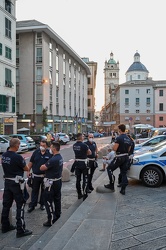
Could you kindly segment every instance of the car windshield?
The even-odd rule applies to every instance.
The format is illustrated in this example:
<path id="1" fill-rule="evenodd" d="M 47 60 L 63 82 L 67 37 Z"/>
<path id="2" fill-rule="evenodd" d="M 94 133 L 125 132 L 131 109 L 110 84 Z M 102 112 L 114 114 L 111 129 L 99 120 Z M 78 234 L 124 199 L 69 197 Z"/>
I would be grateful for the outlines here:
<path id="1" fill-rule="evenodd" d="M 29 141 L 33 141 L 33 139 L 31 137 L 27 136 L 26 135 L 26 139 Z"/>
<path id="2" fill-rule="evenodd" d="M 1 136 L 4 138 L 9 141 L 11 140 L 11 137 L 7 136 Z"/>

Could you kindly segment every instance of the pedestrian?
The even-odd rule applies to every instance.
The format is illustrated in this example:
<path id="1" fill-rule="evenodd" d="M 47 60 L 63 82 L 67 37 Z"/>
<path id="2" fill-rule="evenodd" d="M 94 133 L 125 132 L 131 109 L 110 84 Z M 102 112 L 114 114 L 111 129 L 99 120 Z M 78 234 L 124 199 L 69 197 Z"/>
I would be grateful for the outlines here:
<path id="1" fill-rule="evenodd" d="M 105 171 L 107 165 L 109 165 L 114 158 L 115 157 L 115 153 L 112 148 L 113 148 L 114 143 L 113 145 L 112 143 L 108 149 L 108 154 L 105 156 L 103 156 L 103 165 L 102 169 L 99 170 L 101 171 Z"/>
<path id="2" fill-rule="evenodd" d="M 54 136 L 54 141 L 59 142 L 60 141 L 60 137 L 58 133 L 55 133 Z"/>
<path id="3" fill-rule="evenodd" d="M 113 171 L 116 170 L 119 166 L 122 177 L 120 193 L 124 195 L 125 195 L 125 191 L 126 187 L 128 184 L 127 174 L 128 162 L 129 158 L 128 154 L 130 150 L 131 145 L 131 141 L 129 137 L 127 136 L 125 132 L 126 128 L 124 124 L 120 124 L 118 125 L 119 133 L 120 135 L 115 139 L 115 143 L 113 147 L 113 149 L 116 153 L 116 155 L 112 162 L 108 165 L 107 170 L 108 175 L 109 179 L 109 184 L 105 185 L 104 186 L 114 192 L 115 191 L 114 188 L 115 176 L 114 178 Z"/>
<path id="4" fill-rule="evenodd" d="M 38 199 L 39 193 L 40 191 L 40 198 L 39 202 L 40 206 L 40 209 L 43 210 L 45 209 L 44 202 L 43 193 L 44 195 L 44 183 L 43 183 L 45 172 L 40 170 L 40 166 L 46 163 L 52 156 L 49 151 L 48 148 L 48 144 L 46 140 L 41 140 L 40 145 L 40 147 L 34 151 L 32 155 L 28 164 L 29 170 L 29 171 L 27 174 L 28 178 L 31 174 L 32 176 L 32 185 L 31 202 L 29 203 L 29 207 L 27 211 L 27 212 L 31 213 L 34 210 L 38 203 Z M 33 172 L 31 173 L 30 174 L 30 169 Z"/>
<path id="5" fill-rule="evenodd" d="M 29 235 L 33 234 L 32 233 L 32 231 L 25 229 L 24 213 L 24 209 L 26 201 L 29 198 L 24 196 L 28 193 L 27 192 L 25 188 L 25 181 L 23 177 L 24 173 L 24 171 L 28 171 L 29 170 L 23 157 L 15 152 L 19 151 L 18 150 L 20 145 L 20 140 L 17 138 L 12 138 L 9 143 L 9 147 L 10 147 L 7 152 L 3 153 L 2 158 L 2 164 L 4 175 L 4 183 L 3 204 L 2 213 L 1 215 L 2 233 L 6 233 L 7 232 L 15 229 L 15 227 L 17 231 L 16 236 L 17 238 Z M 16 227 L 10 224 L 9 219 L 9 212 L 14 200 L 15 200 L 16 204 Z"/>
<path id="6" fill-rule="evenodd" d="M 84 198 L 83 199 L 83 200 L 86 199 L 87 195 L 88 187 L 88 175 L 87 160 L 87 156 L 91 154 L 91 150 L 90 150 L 88 145 L 84 143 L 83 142 L 84 137 L 83 137 L 82 133 L 78 133 L 77 136 L 77 140 L 75 144 L 73 145 L 73 149 L 75 156 L 75 160 L 74 164 L 76 179 L 76 188 L 78 195 L 78 199 Z M 82 185 L 82 189 L 81 186 L 81 178 L 83 178 Z"/>
<path id="7" fill-rule="evenodd" d="M 95 170 L 98 166 L 97 161 L 98 154 L 98 150 L 96 142 L 94 141 L 94 137 L 92 133 L 90 133 L 89 135 L 88 133 L 88 138 L 87 142 L 85 142 L 88 146 L 91 151 L 91 155 L 88 155 L 88 192 L 91 193 L 94 189 L 92 185 L 92 181 Z"/>
<path id="8" fill-rule="evenodd" d="M 50 150 L 53 155 L 45 164 L 40 167 L 40 171 L 45 171 L 44 186 L 45 184 L 44 197 L 45 205 L 47 213 L 47 221 L 42 225 L 48 227 L 49 227 L 59 219 L 61 215 L 61 195 L 62 179 L 63 161 L 62 157 L 60 153 L 60 144 L 57 142 L 52 142 L 51 147 L 50 145 Z"/>
<path id="9" fill-rule="evenodd" d="M 131 141 L 131 146 L 129 152 L 129 157 L 127 165 L 127 170 L 129 170 L 133 161 L 134 152 L 135 144 L 134 140 L 128 132 L 127 135 L 130 139 Z M 116 186 L 121 187 L 122 176 L 120 171 L 118 178 L 118 185 Z"/>
<path id="10" fill-rule="evenodd" d="M 49 147 L 50 147 L 51 143 L 52 136 L 50 132 L 48 132 L 47 135 L 47 142 Z"/>

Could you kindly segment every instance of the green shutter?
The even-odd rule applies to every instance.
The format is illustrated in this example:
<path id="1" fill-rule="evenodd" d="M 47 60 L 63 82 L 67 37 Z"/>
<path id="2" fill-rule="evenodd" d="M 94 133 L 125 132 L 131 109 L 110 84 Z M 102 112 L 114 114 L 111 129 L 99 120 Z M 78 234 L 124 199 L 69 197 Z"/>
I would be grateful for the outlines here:
<path id="1" fill-rule="evenodd" d="M 0 43 L 0 55 L 2 55 L 2 43 Z"/>
<path id="2" fill-rule="evenodd" d="M 15 97 L 12 97 L 12 113 L 15 113 Z"/>
<path id="3" fill-rule="evenodd" d="M 6 96 L 4 95 L 0 95 L 0 112 L 6 112 Z"/>

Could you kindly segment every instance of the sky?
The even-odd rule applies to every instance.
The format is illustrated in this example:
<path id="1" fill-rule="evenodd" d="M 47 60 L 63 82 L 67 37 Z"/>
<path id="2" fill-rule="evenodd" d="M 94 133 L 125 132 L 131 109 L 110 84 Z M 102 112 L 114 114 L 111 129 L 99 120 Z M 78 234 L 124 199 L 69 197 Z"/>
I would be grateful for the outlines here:
<path id="1" fill-rule="evenodd" d="M 108 0 L 46 0 L 16 0 L 16 15 L 17 21 L 28 20 L 34 19 L 48 25 L 81 57 L 88 57 L 90 61 L 97 62 L 98 66 L 97 71 L 96 96 L 96 110 L 99 111 L 104 103 L 104 74 L 103 72 L 105 61 L 110 59 L 110 52 L 113 52 L 115 61 L 119 61 L 120 75 L 120 84 L 126 81 L 125 74 L 127 70 L 134 61 L 134 55 L 137 50 L 140 55 L 140 60 L 149 71 L 149 76 L 154 80 L 166 80 L 166 37 L 165 33 L 166 27 L 165 0 Z"/>

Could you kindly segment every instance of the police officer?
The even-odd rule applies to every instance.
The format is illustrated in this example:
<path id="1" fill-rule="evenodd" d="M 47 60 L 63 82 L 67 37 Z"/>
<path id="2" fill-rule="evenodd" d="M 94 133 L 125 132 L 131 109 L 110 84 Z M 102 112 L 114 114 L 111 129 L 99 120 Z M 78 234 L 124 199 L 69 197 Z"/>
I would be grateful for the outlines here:
<path id="1" fill-rule="evenodd" d="M 78 199 L 82 199 L 81 198 L 85 199 L 87 196 L 88 186 L 87 188 L 88 182 L 88 176 L 87 159 L 87 155 L 89 155 L 91 154 L 91 150 L 89 148 L 87 144 L 83 143 L 84 135 L 83 137 L 82 133 L 78 133 L 77 136 L 77 140 L 75 144 L 73 145 L 73 149 L 75 156 L 75 161 L 74 163 L 75 167 L 76 183 L 76 187 L 78 195 Z M 82 189 L 81 188 L 81 177 L 83 178 Z"/>
<path id="2" fill-rule="evenodd" d="M 45 171 L 44 185 L 45 185 L 44 197 L 48 220 L 44 223 L 43 222 L 43 226 L 49 227 L 59 219 L 61 214 L 61 196 L 62 178 L 63 160 L 61 155 L 59 151 L 60 151 L 60 144 L 57 142 L 52 142 L 51 147 L 50 145 L 50 150 L 53 155 L 48 161 L 48 162 L 41 166 L 40 169 L 41 171 Z"/>
<path id="3" fill-rule="evenodd" d="M 2 229 L 2 233 L 5 233 L 16 228 L 12 225 L 10 225 L 9 218 L 9 212 L 13 202 L 14 199 L 16 203 L 16 227 L 17 231 L 16 236 L 17 238 L 25 236 L 32 234 L 32 231 L 25 229 L 24 212 L 24 207 L 26 202 L 26 198 L 24 195 L 26 190 L 25 189 L 25 183 L 23 177 L 24 171 L 28 171 L 28 166 L 26 166 L 26 163 L 22 156 L 16 153 L 18 151 L 20 144 L 20 140 L 16 138 L 12 138 L 10 141 L 9 145 L 10 147 L 7 152 L 5 152 L 2 156 L 2 164 L 4 175 L 5 183 L 4 183 L 3 206 L 1 217 Z"/>
<path id="4" fill-rule="evenodd" d="M 129 133 L 127 133 L 127 135 L 131 141 L 129 142 L 131 142 L 131 146 L 129 152 L 129 157 L 127 165 L 127 170 L 130 169 L 131 165 L 133 161 L 134 152 L 135 144 L 134 140 L 133 139 Z M 120 173 L 118 177 L 118 185 L 116 186 L 121 187 L 122 176 L 120 171 Z"/>
<path id="5" fill-rule="evenodd" d="M 96 160 L 98 156 L 98 151 L 96 142 L 93 141 L 94 137 L 92 133 L 90 133 L 89 135 L 88 133 L 88 138 L 87 142 L 85 142 L 88 146 L 91 151 L 91 155 L 88 155 L 88 168 L 89 166 L 88 175 L 88 191 L 89 193 L 94 190 L 93 186 L 92 185 L 92 180 L 95 170 L 97 167 L 98 166 Z"/>
<path id="6" fill-rule="evenodd" d="M 43 196 L 44 190 L 43 181 L 45 172 L 44 174 L 44 172 L 40 170 L 40 166 L 46 163 L 52 156 L 49 151 L 48 148 L 48 144 L 46 140 L 41 140 L 40 144 L 40 148 L 35 150 L 32 155 L 28 164 L 29 170 L 33 169 L 32 170 L 32 187 L 31 202 L 29 203 L 29 207 L 27 211 L 29 212 L 29 213 L 33 211 L 37 205 L 38 202 L 39 190 L 41 190 L 40 199 L 39 204 L 40 202 L 40 209 L 43 210 L 45 209 L 44 204 L 44 200 Z M 30 172 L 28 172 L 28 175 L 30 175 Z"/>
<path id="7" fill-rule="evenodd" d="M 105 188 L 108 188 L 114 191 L 114 184 L 115 178 L 113 174 L 113 171 L 119 167 L 120 168 L 121 176 L 122 176 L 121 187 L 120 193 L 124 195 L 125 195 L 125 191 L 126 187 L 128 184 L 127 174 L 128 164 L 129 157 L 128 154 L 130 150 L 131 145 L 131 141 L 129 137 L 127 136 L 125 132 L 126 128 L 124 124 L 120 124 L 119 126 L 118 124 L 119 133 L 120 135 L 115 139 L 115 143 L 113 147 L 113 149 L 116 153 L 116 155 L 113 161 L 108 165 L 107 170 L 108 175 L 110 182 L 109 184 L 105 185 L 104 184 Z"/>

